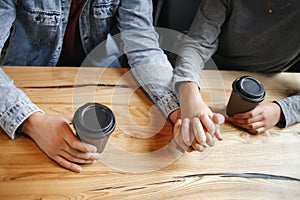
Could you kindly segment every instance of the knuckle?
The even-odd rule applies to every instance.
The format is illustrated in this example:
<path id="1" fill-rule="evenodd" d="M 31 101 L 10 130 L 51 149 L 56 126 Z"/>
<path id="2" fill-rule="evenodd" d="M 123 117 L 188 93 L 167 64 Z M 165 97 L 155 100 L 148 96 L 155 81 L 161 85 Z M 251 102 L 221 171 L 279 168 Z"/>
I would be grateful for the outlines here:
<path id="1" fill-rule="evenodd" d="M 72 170 L 72 171 L 76 171 L 76 165 L 73 163 L 68 163 L 67 165 L 66 163 L 66 168 Z"/>
<path id="2" fill-rule="evenodd" d="M 57 161 L 57 159 L 56 155 L 55 155 L 52 153 L 46 153 L 47 156 L 51 159 L 55 161 Z"/>
<path id="3" fill-rule="evenodd" d="M 247 124 L 251 124 L 251 120 L 250 119 L 246 119 L 245 122 Z"/>
<path id="4" fill-rule="evenodd" d="M 253 118 L 254 117 L 254 113 L 252 112 L 250 112 L 249 115 L 250 118 Z"/>
<path id="5" fill-rule="evenodd" d="M 206 138 L 200 137 L 199 136 L 198 142 L 201 146 L 202 145 L 206 142 Z"/>
<path id="6" fill-rule="evenodd" d="M 255 129 L 255 125 L 253 124 L 249 124 L 249 128 L 253 130 Z"/>
<path id="7" fill-rule="evenodd" d="M 72 139 L 69 143 L 69 145 L 73 148 L 75 148 L 77 144 L 77 141 L 73 140 Z"/>

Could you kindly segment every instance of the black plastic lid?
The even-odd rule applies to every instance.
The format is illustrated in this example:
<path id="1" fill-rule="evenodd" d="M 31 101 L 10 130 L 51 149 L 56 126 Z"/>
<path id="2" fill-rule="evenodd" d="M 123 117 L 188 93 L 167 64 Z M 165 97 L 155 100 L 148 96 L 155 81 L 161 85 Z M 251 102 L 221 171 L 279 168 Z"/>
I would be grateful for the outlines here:
<path id="1" fill-rule="evenodd" d="M 244 99 L 248 101 L 255 102 L 260 102 L 264 100 L 265 96 L 265 90 L 262 84 L 256 79 L 250 76 L 243 76 L 239 78 L 238 78 L 234 81 L 232 85 L 234 92 L 240 96 Z"/>
<path id="2" fill-rule="evenodd" d="M 78 135 L 87 135 L 90 137 L 97 138 L 109 135 L 110 134 L 114 131 L 116 125 L 115 121 L 115 117 L 112 111 L 107 107 L 101 104 L 95 103 L 88 103 L 82 106 L 75 112 L 73 121 L 74 127 Z"/>

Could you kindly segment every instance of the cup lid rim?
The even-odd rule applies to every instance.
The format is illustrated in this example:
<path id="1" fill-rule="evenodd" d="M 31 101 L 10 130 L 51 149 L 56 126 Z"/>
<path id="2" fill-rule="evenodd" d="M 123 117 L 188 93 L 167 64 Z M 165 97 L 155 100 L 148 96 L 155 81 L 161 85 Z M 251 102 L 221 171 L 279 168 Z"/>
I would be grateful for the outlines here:
<path id="1" fill-rule="evenodd" d="M 116 126 L 116 122 L 115 117 L 112 111 L 106 106 L 102 104 L 96 103 L 87 103 L 77 109 L 74 115 L 73 121 L 73 125 L 77 133 L 78 134 L 95 138 L 106 136 L 112 133 L 114 130 Z M 96 129 L 92 127 L 88 127 L 84 126 L 85 122 L 82 118 L 84 115 L 90 109 L 94 109 L 103 112 L 99 114 L 105 114 L 108 121 L 107 122 L 105 121 L 104 127 L 100 127 L 103 129 Z"/>
<path id="2" fill-rule="evenodd" d="M 260 102 L 263 100 L 264 100 L 265 95 L 265 91 L 264 87 L 261 82 L 256 79 L 256 78 L 249 76 L 244 76 L 237 78 L 233 83 L 233 89 L 235 93 L 236 93 L 243 98 L 248 101 L 255 102 Z M 253 89 L 248 87 L 244 84 L 249 84 L 249 82 L 252 83 L 256 90 L 254 91 L 250 90 Z"/>

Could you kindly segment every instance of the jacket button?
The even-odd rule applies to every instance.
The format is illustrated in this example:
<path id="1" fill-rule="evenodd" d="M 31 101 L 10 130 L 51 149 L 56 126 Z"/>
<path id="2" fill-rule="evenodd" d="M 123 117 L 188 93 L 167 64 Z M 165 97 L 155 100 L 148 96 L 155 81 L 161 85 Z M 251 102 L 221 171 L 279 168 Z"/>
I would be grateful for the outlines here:
<path id="1" fill-rule="evenodd" d="M 41 19 L 41 17 L 40 16 L 36 16 L 35 19 L 36 21 L 40 21 Z"/>

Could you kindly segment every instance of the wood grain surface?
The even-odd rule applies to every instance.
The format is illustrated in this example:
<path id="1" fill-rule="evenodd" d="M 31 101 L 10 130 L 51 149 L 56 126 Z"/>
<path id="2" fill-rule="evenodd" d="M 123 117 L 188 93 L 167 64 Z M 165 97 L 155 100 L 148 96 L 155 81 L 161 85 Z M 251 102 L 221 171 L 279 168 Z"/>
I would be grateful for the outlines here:
<path id="1" fill-rule="evenodd" d="M 229 124 L 223 124 L 222 129 L 224 140 L 217 143 L 207 156 L 196 152 L 175 155 L 172 160 L 165 150 L 172 136 L 172 126 L 170 122 L 165 120 L 159 111 L 148 98 L 142 89 L 138 87 L 130 73 L 127 69 L 80 68 L 60 67 L 3 67 L 4 71 L 14 80 L 15 85 L 24 91 L 31 99 L 35 103 L 48 114 L 65 114 L 72 113 L 81 105 L 86 102 L 97 102 L 107 105 L 115 112 L 117 120 L 117 128 L 111 136 L 109 142 L 104 159 L 89 165 L 84 165 L 81 173 L 77 174 L 60 167 L 46 156 L 34 143 L 31 139 L 25 136 L 12 140 L 2 131 L 0 135 L 0 200 L 25 199 L 136 199 L 300 199 L 300 124 L 296 124 L 285 129 L 275 127 L 263 134 L 255 136 L 248 133 Z M 201 90 L 204 98 L 213 109 L 223 111 L 228 100 L 231 90 L 231 84 L 235 78 L 244 75 L 252 75 L 263 83 L 267 91 L 266 101 L 270 101 L 288 96 L 300 90 L 300 73 L 263 74 L 231 71 L 204 71 L 201 80 Z"/>

